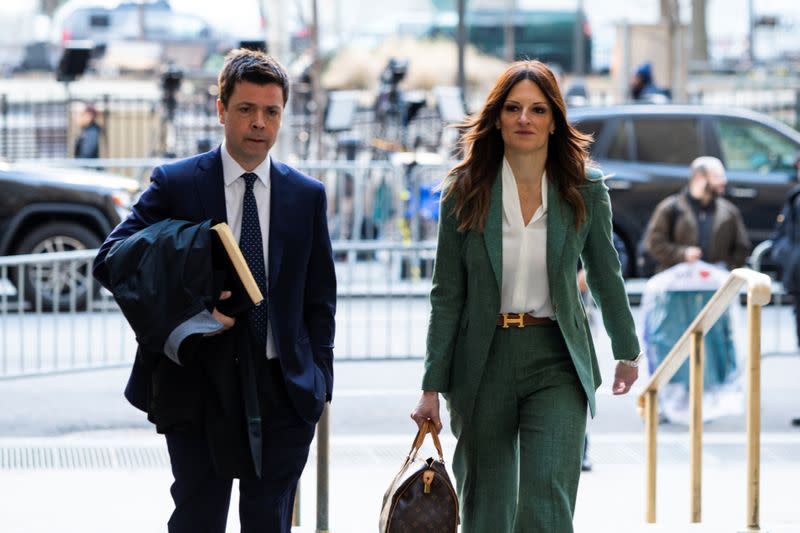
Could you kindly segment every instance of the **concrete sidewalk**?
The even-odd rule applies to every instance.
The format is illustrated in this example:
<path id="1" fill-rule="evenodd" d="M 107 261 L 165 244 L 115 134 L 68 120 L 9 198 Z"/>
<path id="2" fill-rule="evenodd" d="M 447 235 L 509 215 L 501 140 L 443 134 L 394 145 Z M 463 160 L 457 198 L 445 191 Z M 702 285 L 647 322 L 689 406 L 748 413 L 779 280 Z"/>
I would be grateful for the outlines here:
<path id="1" fill-rule="evenodd" d="M 5 533 L 153 533 L 166 531 L 166 521 L 172 509 L 168 490 L 171 478 L 163 439 L 148 430 L 87 432 L 64 437 L 0 438 L 0 529 Z M 582 477 L 575 520 L 575 533 L 620 532 L 733 532 L 744 531 L 746 503 L 744 434 L 707 434 L 704 450 L 703 525 L 689 526 L 688 436 L 684 434 L 663 434 L 659 436 L 658 526 L 644 526 L 644 476 L 642 436 L 634 433 L 593 436 L 591 448 L 595 469 Z M 375 532 L 383 493 L 399 467 L 410 444 L 410 438 L 388 435 L 331 438 L 330 531 L 337 533 Z M 800 476 L 800 433 L 765 434 L 762 446 L 761 529 L 773 533 L 800 533 L 800 512 L 797 507 L 797 487 Z M 297 533 L 315 532 L 316 458 L 313 453 L 301 485 L 301 526 Z M 235 488 L 228 531 L 239 531 Z M 455 443 L 450 435 L 443 435 L 444 449 L 451 454 Z"/>

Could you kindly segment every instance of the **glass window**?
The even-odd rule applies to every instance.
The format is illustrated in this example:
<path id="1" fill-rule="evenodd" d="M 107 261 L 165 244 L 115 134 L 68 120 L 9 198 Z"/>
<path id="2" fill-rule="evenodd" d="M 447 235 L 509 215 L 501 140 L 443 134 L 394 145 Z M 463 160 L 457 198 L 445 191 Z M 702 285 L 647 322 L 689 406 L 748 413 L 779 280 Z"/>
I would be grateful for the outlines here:
<path id="1" fill-rule="evenodd" d="M 695 158 L 700 156 L 700 141 L 698 124 L 696 120 L 688 118 L 652 117 L 634 119 L 634 133 L 636 141 L 636 160 L 643 162 L 682 165 L 689 165 Z"/>
<path id="2" fill-rule="evenodd" d="M 108 28 L 110 25 L 110 19 L 109 15 L 105 14 L 90 14 L 89 24 L 91 28 Z"/>
<path id="3" fill-rule="evenodd" d="M 608 159 L 615 160 L 630 160 L 629 138 L 626 127 L 627 121 L 619 121 L 617 124 L 617 128 L 608 151 Z"/>
<path id="4" fill-rule="evenodd" d="M 580 122 L 575 123 L 574 125 L 580 132 L 585 134 L 592 135 L 595 142 L 599 139 L 604 125 L 604 121 L 598 120 L 585 120 Z"/>
<path id="5" fill-rule="evenodd" d="M 752 171 L 764 173 L 775 171 L 792 171 L 800 147 L 779 133 L 761 124 L 741 119 L 719 119 L 716 124 L 716 128 L 719 138 L 723 161 L 728 170 Z"/>
<path id="6" fill-rule="evenodd" d="M 602 132 L 605 122 L 601 120 L 583 120 L 575 124 L 576 128 L 583 133 L 592 135 L 595 137 L 595 141 L 599 137 Z"/>

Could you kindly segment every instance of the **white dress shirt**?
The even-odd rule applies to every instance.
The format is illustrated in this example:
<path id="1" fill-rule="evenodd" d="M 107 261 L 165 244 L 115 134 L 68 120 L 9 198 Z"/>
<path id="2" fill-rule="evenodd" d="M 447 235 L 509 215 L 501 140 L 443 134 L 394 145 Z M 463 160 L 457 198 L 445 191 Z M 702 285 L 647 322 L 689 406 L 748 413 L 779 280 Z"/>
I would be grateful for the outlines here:
<path id="1" fill-rule="evenodd" d="M 237 242 L 240 238 L 242 223 L 243 199 L 246 188 L 245 180 L 240 176 L 247 172 L 233 158 L 227 150 L 224 140 L 220 149 L 222 161 L 227 221 Z M 270 186 L 270 158 L 268 155 L 264 161 L 251 171 L 258 176 L 253 189 L 259 216 L 259 223 L 261 231 L 265 266 L 269 277 L 269 256 Z M 272 359 L 277 357 L 272 331 L 268 319 L 267 333 L 266 358 Z M 270 296 L 264 295 L 267 300 Z M 267 305 L 266 301 L 261 305 Z"/>
<path id="2" fill-rule="evenodd" d="M 541 191 L 542 202 L 528 223 L 524 223 L 516 181 L 510 165 L 504 156 L 501 175 L 502 185 L 503 219 L 502 225 L 503 267 L 500 313 L 528 313 L 537 317 L 554 317 L 555 315 L 549 293 L 546 250 L 547 236 L 547 196 L 548 186 L 546 172 L 542 177 Z"/>

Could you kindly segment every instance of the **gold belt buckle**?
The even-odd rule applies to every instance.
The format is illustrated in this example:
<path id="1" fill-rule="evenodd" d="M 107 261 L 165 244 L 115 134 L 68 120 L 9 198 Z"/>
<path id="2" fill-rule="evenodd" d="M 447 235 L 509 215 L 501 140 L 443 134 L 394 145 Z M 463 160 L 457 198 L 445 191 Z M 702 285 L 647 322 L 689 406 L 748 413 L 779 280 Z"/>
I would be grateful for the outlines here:
<path id="1" fill-rule="evenodd" d="M 519 328 L 524 328 L 524 314 L 518 314 L 512 318 L 512 315 L 507 313 L 502 314 L 503 319 L 502 328 L 508 329 L 511 325 L 515 325 Z"/>

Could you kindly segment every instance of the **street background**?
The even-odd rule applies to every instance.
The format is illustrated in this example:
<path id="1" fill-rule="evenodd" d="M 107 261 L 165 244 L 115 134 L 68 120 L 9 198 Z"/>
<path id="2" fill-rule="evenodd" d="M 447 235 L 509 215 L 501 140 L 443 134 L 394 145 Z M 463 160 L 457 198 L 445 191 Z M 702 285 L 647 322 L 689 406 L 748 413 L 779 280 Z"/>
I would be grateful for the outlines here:
<path id="1" fill-rule="evenodd" d="M 171 510 L 169 461 L 163 439 L 122 396 L 135 346 L 133 336 L 107 295 L 95 294 L 85 266 L 109 229 L 126 215 L 156 164 L 216 147 L 223 135 L 215 110 L 217 73 L 226 50 L 240 46 L 267 47 L 291 70 L 292 94 L 274 155 L 321 180 L 328 190 L 330 227 L 340 272 L 334 399 L 330 409 L 330 532 L 375 532 L 382 495 L 403 461 L 416 429 L 408 416 L 418 398 L 429 304 L 427 299 L 438 200 L 433 190 L 456 158 L 457 131 L 447 127 L 479 107 L 491 83 L 511 58 L 534 55 L 563 73 L 562 86 L 570 108 L 631 103 L 627 85 L 634 70 L 649 60 L 662 94 L 655 107 L 668 103 L 752 110 L 796 130 L 800 123 L 800 4 L 795 0 L 558 0 L 293 0 L 153 0 L 39 0 L 0 3 L 0 256 L 0 300 L 0 533 L 163 533 Z M 636 410 L 636 398 L 648 377 L 645 368 L 632 394 L 615 398 L 609 391 L 614 365 L 608 339 L 596 319 L 593 326 L 604 383 L 598 393 L 598 416 L 588 424 L 593 471 L 582 475 L 575 521 L 577 533 L 736 532 L 744 529 L 747 490 L 744 397 L 741 412 L 704 424 L 703 524 L 690 526 L 689 428 L 675 423 L 659 425 L 657 525 L 644 526 L 644 425 Z M 790 307 L 769 305 L 762 312 L 761 525 L 772 533 L 799 533 L 800 429 L 789 422 L 800 415 L 800 361 Z M 95 107 L 104 133 L 97 158 L 75 160 L 73 150 L 87 103 Z M 301 533 L 315 530 L 316 442 L 300 486 Z M 753 175 L 793 184 L 800 159 L 785 161 L 771 153 L 754 154 Z M 61 185 L 69 193 L 50 203 L 66 203 L 70 209 L 18 225 L 13 236 L 8 222 Z M 78 216 L 93 192 L 112 212 L 103 229 Z M 745 329 L 744 312 L 738 306 L 733 315 L 741 369 Z M 454 30 L 458 6 L 477 29 L 469 40 Z M 15 264 L 12 254 L 65 252 L 61 262 L 27 258 Z M 669 154 L 669 165 L 683 183 L 688 154 Z M 636 159 L 627 185 L 649 185 Z M 447 428 L 442 436 L 448 464 L 455 444 Z M 238 530 L 235 489 L 228 531 Z M 358 248 L 367 243 L 406 248 L 392 251 Z M 479 11 L 491 21 L 480 29 L 472 17 Z M 783 164 L 769 168 L 761 160 Z"/>

